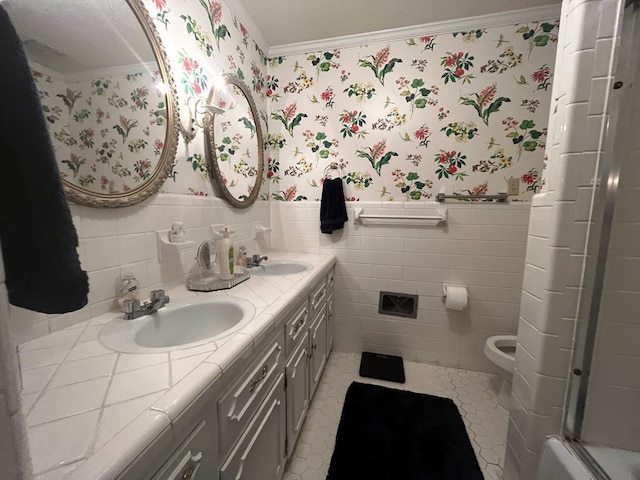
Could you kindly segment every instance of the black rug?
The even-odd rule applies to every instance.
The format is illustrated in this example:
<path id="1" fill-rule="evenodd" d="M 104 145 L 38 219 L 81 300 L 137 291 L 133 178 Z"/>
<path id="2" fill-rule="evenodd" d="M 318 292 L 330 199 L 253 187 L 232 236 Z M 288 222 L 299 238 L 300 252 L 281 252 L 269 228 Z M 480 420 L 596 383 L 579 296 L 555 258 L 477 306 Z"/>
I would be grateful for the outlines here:
<path id="1" fill-rule="evenodd" d="M 405 375 L 402 357 L 369 352 L 363 352 L 361 356 L 361 362 L 359 371 L 359 375 L 363 377 L 380 379 L 400 383 L 405 383 Z"/>
<path id="2" fill-rule="evenodd" d="M 353 382 L 348 389 L 337 433 L 335 448 L 326 480 L 483 480 L 482 474 L 458 409 L 451 399 Z"/>

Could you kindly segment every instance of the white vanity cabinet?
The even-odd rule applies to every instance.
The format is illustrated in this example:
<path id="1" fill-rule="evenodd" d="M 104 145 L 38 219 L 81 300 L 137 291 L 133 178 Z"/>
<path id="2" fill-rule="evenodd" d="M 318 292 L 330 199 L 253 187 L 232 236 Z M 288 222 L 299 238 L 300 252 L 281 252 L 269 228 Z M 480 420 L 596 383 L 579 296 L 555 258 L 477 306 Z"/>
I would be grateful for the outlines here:
<path id="1" fill-rule="evenodd" d="M 310 362 L 309 366 L 310 388 L 310 392 L 309 397 L 312 398 L 322 375 L 327 359 L 327 315 L 326 308 L 322 308 L 318 313 L 310 328 Z"/>
<path id="2" fill-rule="evenodd" d="M 292 452 L 305 420 L 311 399 L 316 389 L 326 364 L 330 347 L 328 343 L 328 329 L 331 328 L 331 342 L 333 338 L 333 324 L 329 327 L 329 308 L 328 299 L 332 298 L 333 284 L 333 268 L 328 275 L 314 285 L 308 298 L 299 305 L 285 323 L 286 364 L 287 432 L 287 453 L 289 457 Z"/>
<path id="3" fill-rule="evenodd" d="M 273 480 L 280 479 L 284 472 L 286 457 L 285 451 L 286 433 L 286 418 L 284 376 L 281 372 L 276 381 L 259 409 L 222 466 L 220 472 L 220 480 Z"/>
<path id="4" fill-rule="evenodd" d="M 211 426 L 204 420 L 203 420 L 164 465 L 157 474 L 152 477 L 152 480 L 186 480 L 207 479 L 214 478 L 217 472 L 217 461 L 211 461 L 216 458 L 214 442 L 216 437 L 212 438 Z"/>
<path id="5" fill-rule="evenodd" d="M 271 337 L 253 358 L 238 380 L 234 382 L 218 400 L 219 450 L 223 461 L 220 470 L 220 479 L 253 479 L 276 480 L 282 477 L 285 459 L 286 433 L 286 407 L 284 375 L 285 371 L 285 350 L 284 332 L 280 331 L 275 337 Z"/>

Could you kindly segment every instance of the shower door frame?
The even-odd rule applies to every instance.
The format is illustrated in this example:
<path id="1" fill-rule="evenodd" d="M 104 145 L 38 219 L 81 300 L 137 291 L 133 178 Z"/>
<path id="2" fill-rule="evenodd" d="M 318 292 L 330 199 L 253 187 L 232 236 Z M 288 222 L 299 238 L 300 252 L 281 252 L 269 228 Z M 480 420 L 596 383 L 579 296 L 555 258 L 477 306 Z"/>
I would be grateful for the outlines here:
<path id="1" fill-rule="evenodd" d="M 640 0 L 627 0 L 620 10 L 615 36 L 616 46 L 612 60 L 616 74 L 606 102 L 605 110 L 610 112 L 610 120 L 601 133 L 603 148 L 595 171 L 589 230 L 587 234 L 587 247 L 583 270 L 582 292 L 579 298 L 576 315 L 576 331 L 574 337 L 574 349 L 563 426 L 563 436 L 568 439 L 575 452 L 592 471 L 596 478 L 606 480 L 610 478 L 584 447 L 581 442 L 582 432 L 599 316 L 615 208 L 619 195 L 619 183 L 623 156 L 626 152 L 621 152 L 619 137 L 625 135 L 624 128 L 616 128 L 626 120 L 620 117 L 626 113 L 624 84 L 633 73 L 634 66 L 624 61 L 625 53 L 624 49 L 632 49 L 631 32 L 627 32 L 627 37 L 625 42 L 625 28 L 627 16 L 640 15 Z M 635 28 L 640 28 L 640 19 L 635 19 Z"/>

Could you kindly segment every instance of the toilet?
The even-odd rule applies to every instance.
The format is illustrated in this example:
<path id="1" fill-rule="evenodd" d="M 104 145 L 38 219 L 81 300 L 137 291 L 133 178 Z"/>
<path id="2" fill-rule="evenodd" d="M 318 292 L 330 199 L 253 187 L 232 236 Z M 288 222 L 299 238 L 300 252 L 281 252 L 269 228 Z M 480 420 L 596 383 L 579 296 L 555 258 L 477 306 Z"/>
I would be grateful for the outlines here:
<path id="1" fill-rule="evenodd" d="M 502 377 L 502 381 L 498 399 L 499 403 L 508 410 L 511 408 L 511 396 L 512 380 L 515 363 L 515 353 L 517 338 L 515 335 L 502 335 L 487 338 L 484 348 L 484 354 L 498 369 Z"/>

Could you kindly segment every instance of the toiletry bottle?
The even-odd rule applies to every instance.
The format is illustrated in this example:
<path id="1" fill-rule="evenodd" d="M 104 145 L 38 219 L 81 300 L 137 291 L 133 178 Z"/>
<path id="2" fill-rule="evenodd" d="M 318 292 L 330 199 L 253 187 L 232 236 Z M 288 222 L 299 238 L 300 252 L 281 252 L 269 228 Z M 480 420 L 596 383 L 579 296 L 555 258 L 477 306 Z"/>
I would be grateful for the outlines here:
<path id="1" fill-rule="evenodd" d="M 123 273 L 123 275 L 118 291 L 118 296 L 117 300 L 120 307 L 122 311 L 125 311 L 123 305 L 126 300 L 130 300 L 139 298 L 139 284 L 133 273 L 129 272 Z"/>
<path id="2" fill-rule="evenodd" d="M 219 254 L 220 278 L 226 280 L 233 278 L 234 262 L 234 253 L 229 235 L 235 231 L 227 227 L 226 226 L 222 232 L 223 237 L 220 241 L 218 251 L 219 249 Z"/>
<path id="3" fill-rule="evenodd" d="M 246 247 L 242 246 L 240 246 L 238 250 L 238 252 L 236 260 L 236 266 L 235 273 L 239 274 L 243 274 L 245 270 L 246 264 Z"/>

